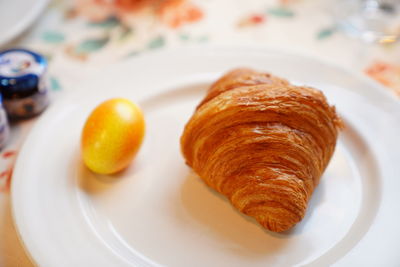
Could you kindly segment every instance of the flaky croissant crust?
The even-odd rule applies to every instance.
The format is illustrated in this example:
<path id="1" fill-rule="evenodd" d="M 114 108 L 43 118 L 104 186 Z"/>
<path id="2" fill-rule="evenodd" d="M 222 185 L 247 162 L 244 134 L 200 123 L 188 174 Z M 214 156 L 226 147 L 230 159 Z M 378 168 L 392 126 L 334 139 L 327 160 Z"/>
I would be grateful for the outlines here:
<path id="1" fill-rule="evenodd" d="M 254 218 L 264 227 L 272 231 L 281 232 L 291 228 L 303 218 L 311 195 L 327 165 L 334 151 L 341 122 L 335 111 L 335 107 L 330 106 L 321 91 L 309 87 L 295 86 L 285 80 L 266 73 L 262 73 L 249 69 L 235 69 L 225 75 L 212 85 L 185 127 L 181 140 L 181 149 L 187 163 L 204 181 L 209 186 L 226 196 L 238 210 Z"/>

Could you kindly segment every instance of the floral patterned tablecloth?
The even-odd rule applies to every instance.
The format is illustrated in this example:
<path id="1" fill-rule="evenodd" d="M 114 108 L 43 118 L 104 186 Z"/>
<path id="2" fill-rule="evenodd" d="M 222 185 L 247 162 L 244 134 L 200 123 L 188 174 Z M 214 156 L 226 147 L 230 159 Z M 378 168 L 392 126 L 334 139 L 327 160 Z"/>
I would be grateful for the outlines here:
<path id="1" fill-rule="evenodd" d="M 53 0 L 38 21 L 17 39 L 3 47 L 24 47 L 42 53 L 49 61 L 49 79 L 53 101 L 74 90 L 81 81 L 98 70 L 116 62 L 153 50 L 197 44 L 242 45 L 255 44 L 312 55 L 332 62 L 357 72 L 362 72 L 381 83 L 396 96 L 400 96 L 400 43 L 380 44 L 367 44 L 344 35 L 332 18 L 329 11 L 336 0 L 249 0 L 193 0 L 189 3 L 182 0 L 165 0 L 153 5 L 145 5 L 152 0 L 139 1 L 143 6 L 131 5 L 132 1 L 120 0 L 111 1 L 103 0 Z M 13 164 L 23 141 L 36 119 L 13 123 L 11 139 L 8 146 L 0 152 L 0 266 L 33 266 L 19 241 L 12 220 L 10 202 L 10 186 Z"/>

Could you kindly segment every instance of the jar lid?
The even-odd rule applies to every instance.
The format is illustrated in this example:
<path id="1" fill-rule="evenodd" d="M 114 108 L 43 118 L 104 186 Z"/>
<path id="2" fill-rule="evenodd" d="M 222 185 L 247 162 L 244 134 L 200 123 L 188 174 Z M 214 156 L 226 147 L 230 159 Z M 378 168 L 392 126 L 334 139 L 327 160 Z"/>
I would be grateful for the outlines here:
<path id="1" fill-rule="evenodd" d="M 23 97 L 39 91 L 42 76 L 46 73 L 47 67 L 47 62 L 44 57 L 34 52 L 24 49 L 11 49 L 0 52 L 0 86 L 1 92 L 5 98 Z"/>

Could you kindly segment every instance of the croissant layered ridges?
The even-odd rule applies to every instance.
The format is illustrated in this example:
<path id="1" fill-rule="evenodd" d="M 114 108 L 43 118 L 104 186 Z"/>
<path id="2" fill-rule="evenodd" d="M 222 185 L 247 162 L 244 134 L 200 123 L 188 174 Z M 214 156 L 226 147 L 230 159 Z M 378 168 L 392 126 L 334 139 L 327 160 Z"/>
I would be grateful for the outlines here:
<path id="1" fill-rule="evenodd" d="M 334 151 L 341 122 L 333 107 L 328 104 L 323 94 L 318 90 L 307 87 L 293 86 L 285 80 L 272 75 L 247 69 L 237 69 L 228 73 L 213 84 L 185 127 L 181 140 L 182 151 L 188 165 L 204 180 L 206 184 L 226 196 L 238 210 L 254 218 L 267 229 L 278 232 L 291 228 L 304 217 L 309 199 Z"/>

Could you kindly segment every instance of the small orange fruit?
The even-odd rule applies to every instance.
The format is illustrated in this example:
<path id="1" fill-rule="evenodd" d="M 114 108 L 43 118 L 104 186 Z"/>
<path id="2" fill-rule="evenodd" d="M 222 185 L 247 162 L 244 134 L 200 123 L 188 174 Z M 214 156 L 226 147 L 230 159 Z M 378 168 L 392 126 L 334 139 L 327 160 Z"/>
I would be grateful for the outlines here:
<path id="1" fill-rule="evenodd" d="M 89 116 L 84 126 L 81 137 L 81 147 L 83 159 L 86 166 L 94 172 L 102 174 L 110 174 L 115 173 L 127 167 L 135 156 L 141 145 L 144 136 L 145 128 L 145 122 L 140 108 L 129 100 L 122 98 L 114 98 L 104 102 L 95 108 Z"/>

